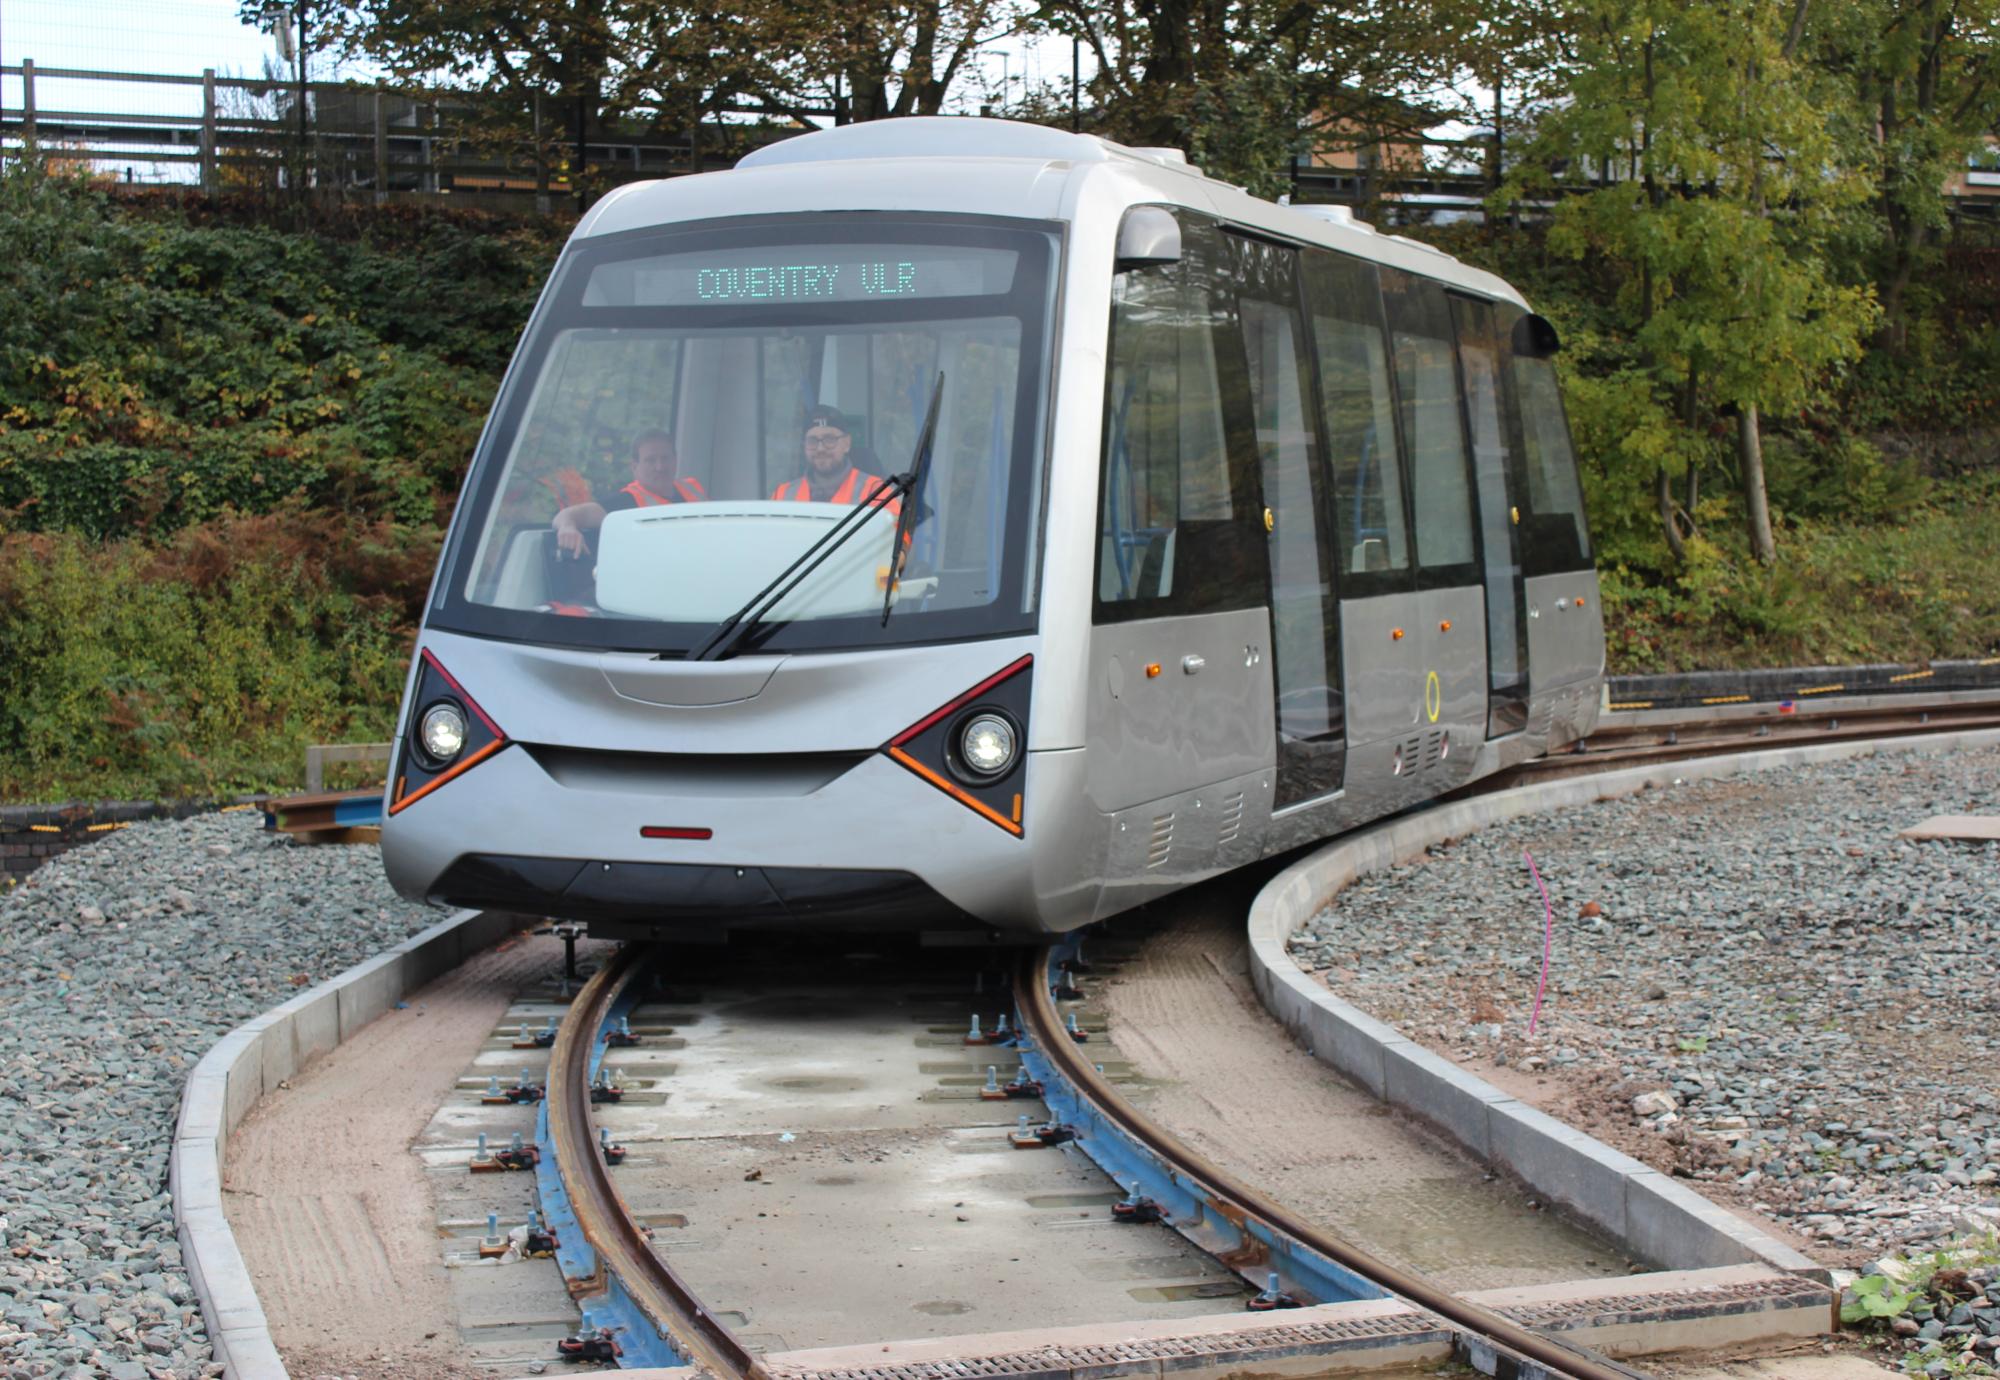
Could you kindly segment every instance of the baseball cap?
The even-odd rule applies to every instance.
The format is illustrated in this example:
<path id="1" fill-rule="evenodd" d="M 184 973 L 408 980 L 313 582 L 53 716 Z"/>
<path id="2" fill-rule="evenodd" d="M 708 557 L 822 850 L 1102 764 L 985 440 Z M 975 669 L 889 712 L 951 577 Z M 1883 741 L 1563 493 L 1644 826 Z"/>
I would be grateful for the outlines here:
<path id="1" fill-rule="evenodd" d="M 835 428 L 845 433 L 852 434 L 852 427 L 848 419 L 837 409 L 827 406 L 816 406 L 807 412 L 803 429 L 809 431 L 813 428 L 823 426 Z"/>

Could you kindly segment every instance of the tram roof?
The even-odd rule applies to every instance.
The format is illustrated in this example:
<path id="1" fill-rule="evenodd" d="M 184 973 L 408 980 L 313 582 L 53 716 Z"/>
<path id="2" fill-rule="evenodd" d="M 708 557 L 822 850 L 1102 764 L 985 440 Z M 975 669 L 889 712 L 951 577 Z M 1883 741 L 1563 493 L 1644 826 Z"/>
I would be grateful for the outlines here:
<path id="1" fill-rule="evenodd" d="M 600 200 L 576 227 L 577 238 L 711 219 L 806 212 L 900 211 L 993 214 L 1057 221 L 1074 221 L 1086 185 L 1124 204 L 1173 203 L 1289 239 L 1317 244 L 1442 280 L 1485 296 L 1523 301 L 1505 281 L 1420 242 L 1383 232 L 1320 207 L 1292 207 L 1256 198 L 1241 188 L 1206 176 L 1178 150 L 1128 147 L 1103 138 L 1019 122 L 979 117 L 912 117 L 841 126 L 780 141 L 745 156 L 734 170 L 624 185 Z"/>

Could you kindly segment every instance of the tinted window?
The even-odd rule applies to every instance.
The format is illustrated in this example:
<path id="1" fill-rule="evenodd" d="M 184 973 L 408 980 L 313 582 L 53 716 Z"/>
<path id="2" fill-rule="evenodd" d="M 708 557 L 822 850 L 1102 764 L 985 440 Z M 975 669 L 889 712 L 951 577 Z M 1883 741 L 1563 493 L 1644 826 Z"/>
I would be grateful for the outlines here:
<path id="1" fill-rule="evenodd" d="M 1451 300 L 1464 388 L 1464 405 L 1478 485 L 1487 618 L 1490 703 L 1489 734 L 1518 729 L 1519 692 L 1526 683 L 1527 655 L 1525 624 L 1521 618 L 1521 568 L 1514 542 L 1519 520 L 1515 446 L 1519 423 L 1512 410 L 1512 393 L 1503 382 L 1501 349 L 1494 336 L 1494 312 L 1492 304 L 1455 295 Z"/>
<path id="2" fill-rule="evenodd" d="M 1221 238 L 1212 225 L 1186 217 L 1183 223 L 1183 259 L 1177 264 L 1130 270 L 1114 278 L 1107 387 L 1098 572 L 1098 618 L 1108 620 L 1253 607 L 1263 602 L 1261 506 L 1256 502 L 1254 443 L 1231 435 L 1224 400 L 1241 397 L 1246 385 L 1235 305 L 1224 270 Z"/>
<path id="3" fill-rule="evenodd" d="M 910 461 L 931 395 L 940 396 L 934 447 L 885 624 L 880 571 L 891 564 L 895 511 L 878 504 L 836 558 L 819 565 L 751 628 L 745 647 L 808 651 L 984 635 L 1032 626 L 1030 587 L 1046 349 L 1058 240 L 1052 227 L 983 218 L 874 215 L 845 217 L 777 216 L 591 238 L 567 249 L 500 397 L 458 511 L 431 623 L 455 631 L 553 644 L 678 653 L 692 647 Z"/>
<path id="4" fill-rule="evenodd" d="M 1262 495 L 1267 511 L 1278 737 L 1277 802 L 1287 803 L 1339 789 L 1344 763 L 1344 719 L 1339 684 L 1337 609 L 1323 519 L 1324 472 L 1315 448 L 1315 412 L 1298 283 L 1296 250 L 1246 238 L 1235 240 L 1252 421 L 1261 463 Z"/>
<path id="5" fill-rule="evenodd" d="M 1577 472 L 1553 363 L 1548 359 L 1515 354 L 1511 363 L 1522 423 L 1525 494 L 1523 524 L 1523 563 L 1529 576 L 1588 568 L 1591 558 Z"/>
<path id="6" fill-rule="evenodd" d="M 1343 580 L 1343 595 L 1350 596 L 1407 588 L 1407 580 L 1369 581 L 1365 576 L 1409 570 L 1410 558 L 1401 463 L 1397 445 L 1389 360 L 1376 267 L 1332 252 L 1307 254 L 1307 292 L 1319 370 L 1319 393 L 1325 419 L 1327 461 L 1332 472 L 1335 507 L 1334 548 L 1342 575 L 1363 578 Z"/>
<path id="7" fill-rule="evenodd" d="M 1403 439 L 1412 481 L 1418 564 L 1428 585 L 1476 583 L 1471 486 L 1459 405 L 1452 325 L 1446 298 L 1439 284 L 1395 270 L 1383 270 L 1383 292 L 1392 339 L 1401 406 Z"/>

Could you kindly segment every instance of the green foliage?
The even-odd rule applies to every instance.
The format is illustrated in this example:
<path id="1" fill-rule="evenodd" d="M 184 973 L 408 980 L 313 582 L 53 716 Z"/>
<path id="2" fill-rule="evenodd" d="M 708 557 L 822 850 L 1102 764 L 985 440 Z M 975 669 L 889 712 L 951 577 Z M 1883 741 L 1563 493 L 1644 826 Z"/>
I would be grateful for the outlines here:
<path id="1" fill-rule="evenodd" d="M 171 532 L 233 508 L 262 512 L 289 498 L 370 520 L 439 521 L 476 438 L 492 387 L 545 268 L 549 245 L 543 236 L 487 235 L 444 218 L 408 226 L 385 220 L 384 244 L 365 236 L 345 241 L 228 224 L 197 225 L 176 214 L 132 215 L 80 181 L 16 166 L 0 178 L 0 334 L 0 523 L 22 530 L 75 530 L 102 537 Z"/>
<path id="2" fill-rule="evenodd" d="M 1839 1318 L 1848 1325 L 1879 1330 L 1905 1315 L 1920 1320 L 1944 1317 L 1979 1291 L 1966 1272 L 2000 1262 L 2000 1238 L 1990 1231 L 1961 1238 L 1918 1254 L 1897 1256 L 1883 1261 L 1878 1272 L 1859 1278 L 1845 1289 Z M 1993 1376 L 1993 1365 L 1972 1346 L 1972 1335 L 1909 1344 L 1901 1362 L 1904 1373 L 1934 1377 Z"/>
<path id="3" fill-rule="evenodd" d="M 552 258 L 560 227 L 400 209 L 330 221 L 315 235 L 238 222 L 230 205 L 127 207 L 77 180 L 15 167 L 0 181 L 0 479 L 0 799 L 207 794 L 296 783 L 306 742 L 387 737 L 440 530 L 497 379 Z"/>
<path id="4" fill-rule="evenodd" d="M 2000 549 L 2000 482 L 1990 478 L 1935 484 L 1897 520 L 1859 522 L 1835 509 L 1823 518 L 1787 518 L 1781 533 L 1788 559 L 1773 569 L 1753 561 L 1739 528 L 1726 521 L 1728 498 L 1707 498 L 1701 506 L 1703 536 L 1690 540 L 1685 562 L 1661 572 L 1606 558 L 1600 564 L 1608 663 L 1613 673 L 1983 656 L 2000 647 L 2000 565 L 1977 554 Z"/>
<path id="5" fill-rule="evenodd" d="M 1841 1310 L 1841 1321 L 1851 1324 L 1888 1319 L 1904 1314 L 1920 1295 L 1920 1291 L 1899 1289 L 1884 1275 L 1870 1275 L 1856 1280 L 1848 1289 Z"/>
<path id="6" fill-rule="evenodd" d="M 163 541 L 93 541 L 73 531 L 0 536 L 0 799 L 50 799 L 223 793 L 294 783 L 306 743 L 388 737 L 416 612 L 436 551 L 436 531 L 381 523 L 362 526 L 291 504 L 259 516 L 229 516 Z"/>
<path id="7" fill-rule="evenodd" d="M 1888 461 L 1875 444 L 1861 436 L 1837 433 L 1829 435 L 1804 432 L 1768 438 L 1765 451 L 1767 481 L 1773 505 L 1796 517 L 1876 521 L 1899 520 L 1916 507 L 1928 493 L 1929 483 L 1912 460 Z"/>

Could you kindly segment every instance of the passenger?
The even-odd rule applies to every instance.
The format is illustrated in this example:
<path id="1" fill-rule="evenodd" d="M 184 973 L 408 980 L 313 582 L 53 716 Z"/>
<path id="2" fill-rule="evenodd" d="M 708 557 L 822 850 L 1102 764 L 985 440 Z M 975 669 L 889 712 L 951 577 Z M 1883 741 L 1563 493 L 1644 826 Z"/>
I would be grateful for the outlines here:
<path id="1" fill-rule="evenodd" d="M 634 440 L 632 466 L 633 480 L 604 504 L 587 500 L 561 509 L 552 521 L 559 553 L 580 561 L 592 550 L 584 533 L 595 533 L 601 526 L 606 512 L 706 499 L 705 491 L 697 479 L 678 475 L 678 463 L 673 440 L 664 430 L 652 429 L 641 434 Z"/>
<path id="2" fill-rule="evenodd" d="M 850 424 L 840 411 L 822 405 L 807 413 L 803 438 L 804 474 L 800 479 L 779 484 L 771 496 L 775 500 L 814 501 L 841 504 L 857 504 L 865 501 L 885 485 L 885 479 L 856 468 L 850 457 L 853 446 Z M 892 517 L 900 514 L 900 502 L 891 496 L 882 505 Z"/>

